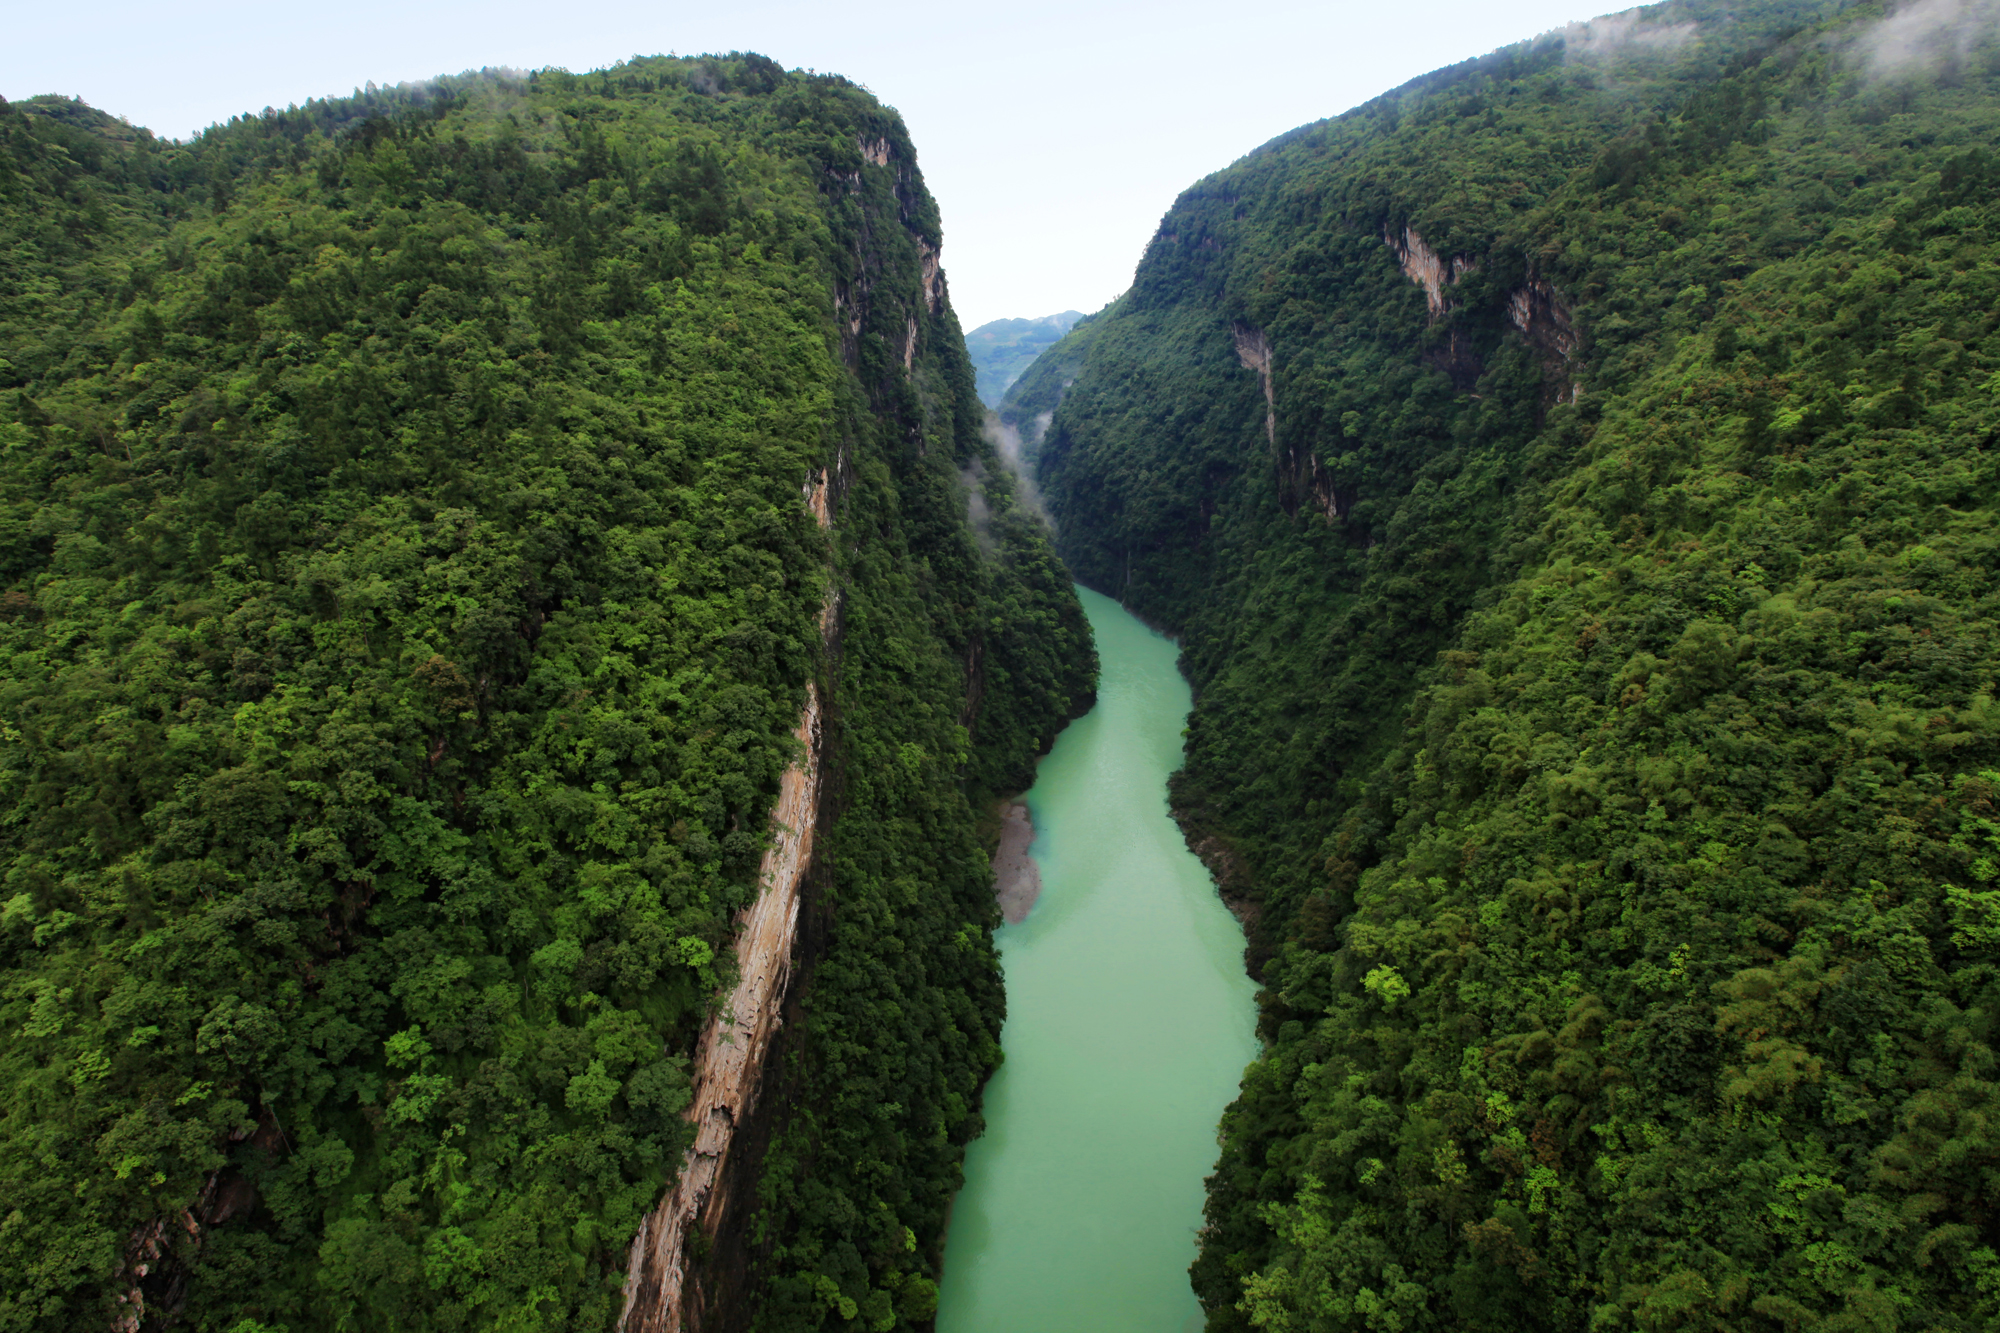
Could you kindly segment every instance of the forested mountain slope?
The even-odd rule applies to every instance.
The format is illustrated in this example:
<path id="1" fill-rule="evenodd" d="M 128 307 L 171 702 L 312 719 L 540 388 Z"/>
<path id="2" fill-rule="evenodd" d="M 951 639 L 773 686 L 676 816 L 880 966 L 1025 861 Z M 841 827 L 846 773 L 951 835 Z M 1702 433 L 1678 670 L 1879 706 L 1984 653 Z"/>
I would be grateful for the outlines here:
<path id="1" fill-rule="evenodd" d="M 469 76 L 246 118 L 175 145 L 62 98 L 0 107 L 0 922 L 0 1329 L 609 1329 L 636 1226 L 681 1170 L 695 1035 L 731 982 L 733 920 L 754 895 L 781 771 L 812 763 L 821 796 L 780 1037 L 689 1259 L 700 1293 L 690 1327 L 926 1327 L 946 1210 L 1002 1020 L 991 883 L 974 812 L 1029 780 L 1034 756 L 1092 692 L 1095 660 L 1069 582 L 982 440 L 972 372 L 938 272 L 939 222 L 898 117 L 848 82 L 737 56 L 641 60 L 590 75 Z M 811 685 L 822 707 L 817 746 L 793 739 Z M 981 528 L 967 524 L 968 486 L 984 491 Z"/>
<path id="2" fill-rule="evenodd" d="M 1575 28 L 1447 70 L 1275 142 L 1188 190 L 1163 221 L 1125 298 L 1042 357 L 1002 408 L 1039 442 L 1040 479 L 1078 575 L 1180 635 L 1198 699 L 1174 803 L 1190 838 L 1249 917 L 1266 1049 L 1226 1117 L 1195 1281 L 1215 1329 L 1987 1329 L 2000 1321 L 2000 1083 L 1992 1053 L 2000 1010 L 2000 529 L 1995 512 L 2000 415 L 2000 63 L 1986 9 L 1668 4 Z"/>

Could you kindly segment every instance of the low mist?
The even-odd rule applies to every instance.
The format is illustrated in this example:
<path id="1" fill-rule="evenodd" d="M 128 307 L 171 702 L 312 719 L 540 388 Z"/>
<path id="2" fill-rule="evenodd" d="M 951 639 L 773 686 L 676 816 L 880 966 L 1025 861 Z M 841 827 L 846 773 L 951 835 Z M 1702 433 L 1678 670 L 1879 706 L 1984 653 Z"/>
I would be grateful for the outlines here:
<path id="1" fill-rule="evenodd" d="M 2000 0 L 1915 0 L 1865 27 L 1857 38 L 1855 49 L 1869 75 L 1887 78 L 1927 71 L 1964 60 L 1981 41 L 1991 37 L 2000 25 Z"/>
<path id="2" fill-rule="evenodd" d="M 1646 23 L 1636 8 L 1585 21 L 1571 23 L 1556 31 L 1564 40 L 1566 60 L 1605 60 L 1633 54 L 1672 52 L 1694 38 L 1698 25 L 1692 22 L 1663 26 Z"/>
<path id="3" fill-rule="evenodd" d="M 1014 478 L 1016 493 L 1023 507 L 1053 529 L 1054 523 L 1026 462 L 1024 444 L 1018 431 L 989 412 L 985 418 L 984 432 L 993 445 L 1002 465 Z M 1050 413 L 1036 418 L 1035 429 L 1036 443 L 1050 420 Z"/>

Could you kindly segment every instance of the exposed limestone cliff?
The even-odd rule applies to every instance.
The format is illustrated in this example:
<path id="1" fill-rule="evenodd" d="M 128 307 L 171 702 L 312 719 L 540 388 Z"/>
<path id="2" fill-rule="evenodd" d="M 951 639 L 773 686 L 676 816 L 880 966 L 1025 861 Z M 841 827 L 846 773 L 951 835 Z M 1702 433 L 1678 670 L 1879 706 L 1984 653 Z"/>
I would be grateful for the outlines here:
<path id="1" fill-rule="evenodd" d="M 1434 326 L 1446 321 L 1455 309 L 1447 291 L 1478 266 L 1471 256 L 1441 257 L 1413 227 L 1405 226 L 1400 236 L 1385 225 L 1383 237 L 1406 276 L 1425 291 L 1428 323 Z M 1454 322 L 1449 325 L 1442 344 L 1426 353 L 1425 360 L 1448 375 L 1460 392 L 1470 392 L 1484 368 L 1462 329 Z"/>
<path id="2" fill-rule="evenodd" d="M 631 1244 L 620 1333 L 679 1333 L 683 1326 L 687 1243 L 698 1228 L 711 1236 L 718 1225 L 724 1192 L 718 1189 L 738 1127 L 755 1107 L 761 1075 L 791 977 L 803 884 L 812 859 L 818 810 L 824 735 L 817 687 L 809 683 L 805 708 L 796 731 L 803 757 L 784 772 L 771 818 L 772 840 L 761 861 L 759 895 L 740 918 L 736 944 L 738 979 L 728 998 L 705 1027 L 696 1052 L 692 1102 L 686 1114 L 697 1130 L 673 1189 L 645 1220 Z M 824 530 L 831 522 L 825 473 L 806 486 L 806 500 Z M 831 590 L 820 622 L 823 639 L 836 621 L 838 591 Z"/>
<path id="3" fill-rule="evenodd" d="M 1544 279 L 1532 276 L 1525 285 L 1510 295 L 1507 310 L 1509 322 L 1542 352 L 1544 370 L 1558 401 L 1578 401 L 1582 386 L 1571 369 L 1579 346 L 1579 337 L 1569 310 L 1558 298 L 1552 285 Z"/>
<path id="4" fill-rule="evenodd" d="M 1296 513 L 1302 504 L 1330 519 L 1338 516 L 1345 508 L 1314 448 L 1294 446 L 1275 459 L 1280 489 L 1288 512 Z M 1265 432 L 1275 455 L 1277 449 L 1275 405 L 1274 356 L 1266 333 L 1239 321 L 1232 325 L 1232 335 L 1240 364 L 1258 374 L 1266 402 Z"/>
<path id="5" fill-rule="evenodd" d="M 1428 245 L 1420 234 L 1406 225 L 1400 237 L 1385 226 L 1384 239 L 1395 254 L 1402 270 L 1411 280 L 1425 290 L 1430 319 L 1434 323 L 1445 316 L 1450 308 L 1445 290 L 1477 266 L 1471 257 L 1461 256 L 1446 260 Z"/>
<path id="6" fill-rule="evenodd" d="M 932 316 L 942 315 L 944 307 L 944 293 L 942 281 L 941 252 L 920 236 L 916 240 L 919 257 L 923 295 Z"/>
<path id="7" fill-rule="evenodd" d="M 259 1201 L 254 1179 L 233 1165 L 209 1172 L 194 1203 L 170 1218 L 155 1218 L 130 1233 L 118 1277 L 119 1287 L 109 1333 L 139 1333 L 146 1323 L 150 1303 L 157 1324 L 163 1310 L 169 1323 L 177 1317 L 187 1292 L 189 1268 L 172 1253 L 179 1245 L 199 1251 L 212 1229 L 255 1209 Z M 240 1126 L 226 1137 L 230 1144 L 246 1143 L 270 1160 L 289 1149 L 275 1112 L 263 1107 L 252 1124 Z M 175 1235 L 184 1232 L 185 1242 Z"/>
<path id="8" fill-rule="evenodd" d="M 1545 372 L 1554 401 L 1576 401 L 1581 391 L 1571 369 L 1580 341 L 1569 311 L 1557 296 L 1550 282 L 1532 275 L 1525 284 L 1509 296 L 1506 308 L 1509 322 L 1541 352 Z M 1400 237 L 1385 225 L 1383 236 L 1406 277 L 1425 290 L 1429 322 L 1434 325 L 1453 312 L 1448 290 L 1478 266 L 1469 255 L 1443 259 L 1414 229 L 1406 226 Z M 1443 347 L 1429 354 L 1428 359 L 1451 376 L 1461 390 L 1469 390 L 1483 369 L 1456 327 L 1449 334 Z"/>
<path id="9" fill-rule="evenodd" d="M 1268 339 L 1264 333 L 1238 321 L 1232 328 L 1234 343 L 1241 365 L 1259 375 L 1267 406 L 1265 423 L 1268 442 L 1275 444 L 1275 397 L 1272 373 L 1272 355 Z"/>

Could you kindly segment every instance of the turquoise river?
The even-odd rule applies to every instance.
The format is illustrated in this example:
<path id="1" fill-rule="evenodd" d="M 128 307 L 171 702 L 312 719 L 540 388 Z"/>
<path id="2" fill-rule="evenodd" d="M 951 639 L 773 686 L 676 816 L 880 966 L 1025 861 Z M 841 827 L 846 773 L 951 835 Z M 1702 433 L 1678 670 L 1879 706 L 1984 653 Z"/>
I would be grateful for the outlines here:
<path id="1" fill-rule="evenodd" d="M 1202 1219 L 1203 1183 L 1217 1156 L 1215 1125 L 1255 1054 L 1253 985 L 1242 968 L 1243 935 L 1168 814 L 1165 782 L 1179 763 L 1190 692 L 1176 667 L 1176 647 L 1102 595 L 1080 589 L 1101 656 L 1102 678 L 1097 706 L 1062 733 L 1027 796 L 1043 888 L 1027 919 L 997 932 L 1009 997 L 1003 1063 L 985 1093 L 986 1133 L 973 1143 L 949 1227 L 938 1333 L 1186 1333 L 1202 1326 L 1187 1276 Z"/>

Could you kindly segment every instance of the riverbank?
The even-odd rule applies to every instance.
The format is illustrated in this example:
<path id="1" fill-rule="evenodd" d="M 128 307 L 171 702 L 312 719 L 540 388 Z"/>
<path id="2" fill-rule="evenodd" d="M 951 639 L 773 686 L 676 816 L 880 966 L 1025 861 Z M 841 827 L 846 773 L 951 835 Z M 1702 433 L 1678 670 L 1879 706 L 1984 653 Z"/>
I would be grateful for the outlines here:
<path id="1" fill-rule="evenodd" d="M 1084 591 L 1102 668 L 1097 706 L 1064 731 L 1038 770 L 1036 784 L 1005 815 L 995 881 L 1009 922 L 995 934 L 1009 993 L 1003 1063 L 983 1094 L 986 1134 L 972 1145 L 950 1224 L 937 1327 L 940 1333 L 1169 1333 L 1201 1327 L 1202 1313 L 1188 1282 L 1207 1176 L 1215 1161 L 1215 1127 L 1255 1049 L 1253 985 L 1242 969 L 1243 935 L 1167 811 L 1166 778 L 1182 762 L 1182 726 L 1191 701 L 1173 642 L 1148 629 L 1108 598 Z M 1031 898 L 1021 877 L 1034 866 L 1040 898 Z"/>
<path id="2" fill-rule="evenodd" d="M 1034 826 L 1029 806 L 1016 800 L 1007 804 L 1002 814 L 1002 824 L 998 847 L 993 862 L 997 897 L 1007 924 L 1019 924 L 1033 907 L 1041 891 L 1041 871 L 1029 850 L 1034 837 Z"/>

